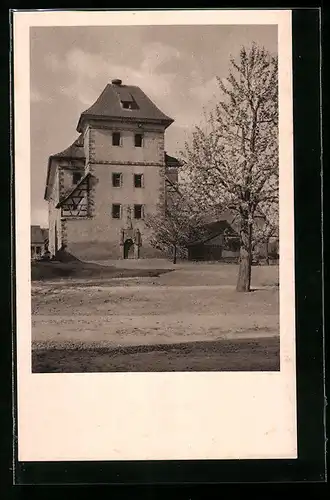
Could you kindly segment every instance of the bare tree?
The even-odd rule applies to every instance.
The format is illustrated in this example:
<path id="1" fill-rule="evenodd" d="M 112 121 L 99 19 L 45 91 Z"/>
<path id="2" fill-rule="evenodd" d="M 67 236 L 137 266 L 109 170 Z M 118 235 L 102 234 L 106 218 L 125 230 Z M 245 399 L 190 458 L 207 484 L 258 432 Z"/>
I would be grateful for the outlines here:
<path id="1" fill-rule="evenodd" d="M 204 223 L 203 218 L 200 213 L 196 211 L 181 192 L 178 196 L 172 196 L 170 203 L 167 203 L 165 208 L 160 206 L 157 212 L 146 216 L 145 222 L 147 227 L 151 229 L 152 235 L 150 239 L 152 246 L 161 250 L 172 257 L 173 264 L 176 264 L 178 256 L 181 256 L 186 250 L 189 243 L 193 242 L 202 237 L 204 233 Z"/>
<path id="2" fill-rule="evenodd" d="M 204 128 L 198 126 L 193 133 L 191 142 L 186 144 L 182 159 L 187 183 L 186 189 L 190 192 L 190 196 L 201 209 L 222 212 L 228 210 L 232 211 L 238 219 L 240 238 L 240 253 L 237 291 L 250 291 L 253 239 L 253 228 L 255 224 L 257 209 L 262 205 L 278 203 L 278 66 L 277 59 L 264 49 L 253 44 L 250 49 L 242 48 L 238 60 L 231 59 L 229 74 L 227 80 L 218 78 L 218 83 L 223 96 L 213 111 L 209 114 Z"/>

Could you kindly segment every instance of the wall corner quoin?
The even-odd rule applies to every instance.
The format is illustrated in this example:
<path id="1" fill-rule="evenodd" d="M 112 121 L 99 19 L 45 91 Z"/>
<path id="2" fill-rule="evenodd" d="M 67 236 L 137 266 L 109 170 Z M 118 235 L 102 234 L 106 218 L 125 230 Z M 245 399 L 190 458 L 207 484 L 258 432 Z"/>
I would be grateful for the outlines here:
<path id="1" fill-rule="evenodd" d="M 160 163 L 165 165 L 165 141 L 164 134 L 162 134 L 160 141 L 159 139 L 158 148 L 158 159 Z"/>
<path id="2" fill-rule="evenodd" d="M 68 242 L 67 224 L 67 223 L 66 219 L 61 219 L 61 240 L 62 246 L 67 246 Z"/>
<path id="3" fill-rule="evenodd" d="M 86 160 L 88 163 L 91 162 L 95 161 L 95 152 L 96 154 L 95 147 L 95 133 L 94 129 L 90 126 L 89 125 L 87 133 L 88 135 L 88 152 Z"/>
<path id="4" fill-rule="evenodd" d="M 60 197 L 64 194 L 65 188 L 65 184 L 64 171 L 62 167 L 60 166 L 58 166 L 59 178 L 59 191 Z"/>

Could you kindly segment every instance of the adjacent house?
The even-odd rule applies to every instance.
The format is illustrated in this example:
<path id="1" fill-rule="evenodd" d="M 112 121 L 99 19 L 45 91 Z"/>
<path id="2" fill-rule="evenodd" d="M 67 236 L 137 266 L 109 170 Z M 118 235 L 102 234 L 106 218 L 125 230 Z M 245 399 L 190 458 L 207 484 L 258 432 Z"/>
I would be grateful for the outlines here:
<path id="1" fill-rule="evenodd" d="M 167 155 L 164 149 L 165 132 L 174 120 L 162 112 L 146 95 L 139 87 L 123 84 L 121 80 L 116 79 L 107 85 L 95 103 L 80 115 L 77 126 L 78 137 L 68 148 L 63 151 L 50 156 L 48 164 L 45 198 L 48 202 L 49 220 L 49 251 L 53 256 L 61 247 L 82 260 L 97 260 L 123 258 L 143 258 L 160 256 L 159 251 L 149 244 L 149 234 L 144 222 L 146 215 L 154 212 L 167 203 L 177 180 L 179 163 L 177 159 Z"/>
<path id="2" fill-rule="evenodd" d="M 203 233 L 203 237 L 197 241 L 192 242 L 188 246 L 188 260 L 205 261 L 222 261 L 220 260 L 236 261 L 239 256 L 239 235 L 232 226 L 230 218 L 225 215 L 216 221 L 206 224 Z"/>
<path id="3" fill-rule="evenodd" d="M 31 225 L 31 259 L 34 260 L 39 259 L 45 252 L 47 248 L 48 242 L 48 229 L 44 229 L 37 225 Z"/>
<path id="4" fill-rule="evenodd" d="M 188 245 L 187 252 L 189 260 L 204 261 L 220 261 L 237 262 L 240 254 L 240 237 L 239 235 L 240 229 L 236 219 L 230 211 L 226 211 L 216 220 L 205 224 L 204 230 L 202 232 L 203 236 L 197 241 L 193 241 Z M 279 257 L 279 240 L 277 232 L 274 233 L 260 243 L 256 243 L 253 249 L 253 262 L 272 261 L 278 261 Z M 262 215 L 256 214 L 255 224 L 261 228 L 265 222 Z"/>

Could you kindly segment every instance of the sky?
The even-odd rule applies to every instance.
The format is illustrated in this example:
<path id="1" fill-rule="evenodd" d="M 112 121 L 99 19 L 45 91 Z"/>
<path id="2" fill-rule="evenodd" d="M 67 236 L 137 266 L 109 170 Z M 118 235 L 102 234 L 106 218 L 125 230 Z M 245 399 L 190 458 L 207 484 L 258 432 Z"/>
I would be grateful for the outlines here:
<path id="1" fill-rule="evenodd" d="M 230 57 L 237 57 L 242 46 L 249 46 L 254 42 L 277 54 L 277 26 L 246 25 L 228 26 L 211 26 L 126 26 L 88 27 L 35 27 L 30 29 L 31 168 L 31 223 L 47 227 L 47 203 L 43 200 L 46 178 L 48 157 L 67 148 L 77 137 L 76 127 L 81 113 L 92 105 L 109 82 L 115 78 L 120 78 L 124 84 L 137 85 L 146 93 L 163 112 L 175 120 L 165 133 L 165 150 L 172 155 L 178 154 L 190 136 L 195 126 L 203 123 L 203 111 L 212 108 L 220 96 L 216 78 L 225 78 L 228 73 Z"/>

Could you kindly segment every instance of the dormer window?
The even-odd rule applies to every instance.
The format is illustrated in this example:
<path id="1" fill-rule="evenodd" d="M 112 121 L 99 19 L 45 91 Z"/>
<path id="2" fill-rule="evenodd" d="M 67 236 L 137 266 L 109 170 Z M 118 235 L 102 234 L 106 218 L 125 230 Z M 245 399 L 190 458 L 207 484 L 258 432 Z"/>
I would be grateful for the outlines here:
<path id="1" fill-rule="evenodd" d="M 120 102 L 122 109 L 130 110 L 134 110 L 138 109 L 138 105 L 129 91 L 125 86 L 119 85 L 121 86 L 117 85 L 114 87 L 120 101 Z"/>

